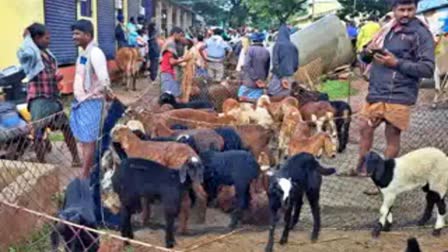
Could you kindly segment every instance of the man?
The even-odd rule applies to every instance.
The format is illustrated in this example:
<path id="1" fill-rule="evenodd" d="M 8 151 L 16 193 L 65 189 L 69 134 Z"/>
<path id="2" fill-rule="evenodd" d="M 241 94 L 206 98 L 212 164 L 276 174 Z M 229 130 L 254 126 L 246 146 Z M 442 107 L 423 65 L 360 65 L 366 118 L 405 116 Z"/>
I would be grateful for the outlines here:
<path id="1" fill-rule="evenodd" d="M 150 73 L 150 77 L 152 81 L 155 81 L 157 77 L 159 64 L 160 50 L 157 40 L 159 34 L 156 28 L 156 24 L 153 22 L 151 22 L 148 27 L 148 41 L 149 49 Z"/>
<path id="2" fill-rule="evenodd" d="M 161 71 L 161 92 L 169 92 L 177 98 L 181 97 L 181 87 L 180 80 L 176 79 L 176 74 L 175 67 L 186 61 L 186 60 L 179 57 L 176 45 L 178 43 L 182 40 L 184 34 L 182 29 L 178 27 L 174 27 L 170 33 L 170 37 L 166 41 L 162 48 L 162 57 L 160 65 Z"/>
<path id="3" fill-rule="evenodd" d="M 128 45 L 131 47 L 135 47 L 137 46 L 137 42 L 136 42 L 138 35 L 137 30 L 138 32 L 137 26 L 137 22 L 136 22 L 134 17 L 131 17 L 128 24 L 127 25 L 127 33 Z"/>
<path id="4" fill-rule="evenodd" d="M 352 175 L 367 176 L 364 165 L 364 155 L 372 148 L 374 131 L 382 122 L 386 122 L 385 133 L 387 145 L 384 155 L 387 158 L 395 158 L 399 154 L 401 132 L 407 129 L 409 124 L 411 106 L 416 103 L 418 94 L 418 85 L 420 78 L 429 78 L 433 76 L 434 70 L 434 40 L 429 30 L 424 23 L 416 17 L 416 9 L 417 5 L 415 0 L 394 0 L 393 5 L 394 19 L 384 26 L 364 51 L 362 58 L 368 62 L 372 61 L 369 89 L 365 104 L 361 111 L 362 118 L 360 128 L 361 138 L 358 164 Z"/>
<path id="5" fill-rule="evenodd" d="M 264 94 L 264 90 L 266 87 L 266 80 L 269 74 L 270 64 L 270 54 L 268 50 L 263 46 L 263 42 L 265 38 L 264 33 L 254 33 L 251 37 L 252 43 L 247 52 L 245 58 L 245 62 L 243 68 L 243 83 L 239 89 L 238 96 L 241 101 L 251 102 L 255 102 Z"/>
<path id="6" fill-rule="evenodd" d="M 115 37 L 117 42 L 118 48 L 125 47 L 129 46 L 128 45 L 128 42 L 126 38 L 126 27 L 124 24 L 124 18 L 122 14 L 117 15 L 117 19 L 118 23 L 115 29 Z"/>
<path id="7" fill-rule="evenodd" d="M 76 45 L 83 49 L 78 58 L 76 64 L 76 70 L 74 84 L 74 100 L 72 104 L 72 109 L 70 117 L 70 125 L 77 140 L 81 143 L 81 147 L 84 161 L 82 167 L 83 169 L 82 178 L 88 178 L 91 168 L 94 164 L 96 145 L 100 132 L 100 124 L 102 116 L 103 102 L 110 84 L 110 82 L 105 55 L 98 46 L 94 43 L 94 32 L 92 23 L 87 20 L 79 20 L 72 26 L 73 36 Z"/>
<path id="8" fill-rule="evenodd" d="M 72 156 L 72 167 L 80 166 L 80 160 L 77 149 L 76 142 L 68 125 L 68 117 L 64 114 L 62 104 L 59 94 L 58 83 L 64 77 L 57 72 L 57 63 L 55 58 L 48 48 L 50 41 L 50 34 L 44 25 L 38 23 L 34 23 L 26 29 L 26 34 L 25 39 L 18 52 L 18 58 L 29 80 L 27 88 L 27 97 L 28 109 L 30 112 L 32 121 L 34 121 L 33 125 L 38 126 L 35 130 L 35 140 L 36 152 L 39 162 L 45 162 L 45 155 L 51 144 L 48 139 L 43 139 L 44 131 L 47 126 L 54 130 L 62 130 L 64 137 L 66 143 Z M 49 120 L 42 120 L 45 118 Z"/>
<path id="9" fill-rule="evenodd" d="M 373 15 L 369 17 L 367 22 L 362 26 L 361 27 L 357 36 L 356 49 L 358 53 L 362 51 L 366 45 L 370 42 L 375 35 L 380 29 L 381 27 L 378 21 L 377 17 Z"/>
<path id="10" fill-rule="evenodd" d="M 224 62 L 232 50 L 230 46 L 223 40 L 222 35 L 223 31 L 217 27 L 213 32 L 213 36 L 207 39 L 206 43 L 200 50 L 201 57 L 206 61 L 206 66 L 208 70 L 209 75 L 213 81 L 218 82 L 222 81 L 224 77 Z M 207 53 L 206 57 L 204 53 L 205 49 Z"/>
<path id="11" fill-rule="evenodd" d="M 280 100 L 289 95 L 291 91 L 291 85 L 294 80 L 294 73 L 298 70 L 299 66 L 299 53 L 297 48 L 290 40 L 290 32 L 287 26 L 284 23 L 280 28 L 278 33 L 278 37 L 273 49 L 272 55 L 273 59 L 272 61 L 273 67 L 272 71 L 273 75 L 270 83 L 268 89 L 268 94 L 274 98 L 274 100 Z"/>

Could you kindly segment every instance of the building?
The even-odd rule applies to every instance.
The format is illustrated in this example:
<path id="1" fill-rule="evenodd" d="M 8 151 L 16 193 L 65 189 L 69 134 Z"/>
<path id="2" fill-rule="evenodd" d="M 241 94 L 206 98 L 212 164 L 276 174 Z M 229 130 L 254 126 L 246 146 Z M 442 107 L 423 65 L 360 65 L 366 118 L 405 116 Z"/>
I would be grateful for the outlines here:
<path id="1" fill-rule="evenodd" d="M 127 21 L 131 17 L 143 15 L 149 20 L 154 20 L 158 27 L 166 31 L 177 25 L 185 29 L 193 25 L 194 14 L 191 10 L 183 6 L 177 5 L 168 0 L 19 0 L 7 1 L 0 1 L 0 21 L 3 33 L 0 37 L 0 69 L 19 64 L 16 55 L 18 47 L 22 41 L 22 35 L 26 27 L 34 22 L 44 23 L 50 31 L 51 37 L 50 49 L 55 55 L 62 70 L 68 72 L 63 84 L 69 87 L 67 93 L 71 91 L 71 70 L 66 70 L 73 67 L 79 51 L 75 46 L 72 39 L 71 25 L 78 19 L 87 19 L 93 22 L 95 29 L 95 40 L 103 50 L 110 61 L 115 56 L 116 46 L 114 32 L 117 14 L 122 13 Z"/>
<path id="2" fill-rule="evenodd" d="M 337 14 L 335 13 L 343 7 L 337 0 L 309 0 L 304 13 L 300 15 L 295 17 L 292 23 L 302 29 L 309 25 L 314 21 L 320 18 L 329 14 Z"/>

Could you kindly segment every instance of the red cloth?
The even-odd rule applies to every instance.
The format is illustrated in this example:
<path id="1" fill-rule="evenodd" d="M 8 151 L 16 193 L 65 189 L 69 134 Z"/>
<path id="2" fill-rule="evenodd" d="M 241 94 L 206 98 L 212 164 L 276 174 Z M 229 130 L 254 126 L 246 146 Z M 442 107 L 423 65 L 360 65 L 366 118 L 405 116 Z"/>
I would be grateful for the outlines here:
<path id="1" fill-rule="evenodd" d="M 162 57 L 162 60 L 160 64 L 161 66 L 161 72 L 165 73 L 169 73 L 175 76 L 175 73 L 174 66 L 170 64 L 170 60 L 173 56 L 174 57 L 173 53 L 169 52 L 170 51 L 165 51 Z"/>
<path id="2" fill-rule="evenodd" d="M 56 61 L 50 56 L 44 52 L 41 52 L 44 65 L 44 69 L 35 77 L 30 81 L 28 85 L 27 96 L 27 100 L 28 102 L 36 98 L 59 98 L 59 93 L 58 84 L 56 75 L 57 69 Z"/>

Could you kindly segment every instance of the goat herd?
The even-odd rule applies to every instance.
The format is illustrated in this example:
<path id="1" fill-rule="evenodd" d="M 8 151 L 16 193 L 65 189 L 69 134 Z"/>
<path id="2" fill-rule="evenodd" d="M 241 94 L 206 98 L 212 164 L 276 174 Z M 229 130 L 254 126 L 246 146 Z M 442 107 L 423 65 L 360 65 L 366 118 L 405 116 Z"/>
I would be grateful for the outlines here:
<path id="1" fill-rule="evenodd" d="M 219 199 L 223 190 L 230 187 L 234 189 L 234 200 L 229 227 L 234 230 L 241 222 L 243 211 L 248 209 L 255 193 L 264 191 L 268 196 L 271 215 L 271 223 L 266 251 L 273 251 L 275 226 L 279 220 L 279 210 L 283 208 L 285 225 L 280 244 L 287 244 L 289 231 L 298 223 L 304 195 L 308 198 L 314 221 L 311 240 L 318 239 L 320 227 L 320 213 L 319 200 L 322 177 L 336 173 L 336 168 L 324 168 L 316 159 L 322 155 L 333 157 L 339 152 L 343 152 L 347 144 L 351 117 L 351 108 L 347 103 L 339 101 L 333 102 L 322 100 L 304 102 L 292 96 L 275 103 L 267 96 L 263 96 L 254 104 L 241 102 L 229 97 L 220 106 L 223 111 L 215 112 L 216 104 L 195 101 L 187 103 L 177 103 L 171 94 L 163 93 L 154 107 L 140 107 L 128 108 L 125 113 L 127 120 L 125 124 L 117 124 L 111 131 L 112 145 L 103 156 L 102 165 L 103 172 L 102 187 L 104 204 L 121 215 L 121 233 L 123 237 L 134 238 L 130 215 L 141 212 L 143 222 L 147 221 L 151 213 L 149 205 L 157 201 L 162 203 L 166 223 L 165 232 L 166 247 L 171 248 L 175 245 L 175 219 L 179 218 L 178 232 L 186 233 L 190 209 L 195 202 L 209 204 Z M 384 195 L 384 203 L 380 210 L 381 218 L 373 234 L 378 235 L 381 230 L 387 230 L 392 222 L 391 206 L 397 194 L 421 186 L 427 193 L 427 206 L 421 225 L 430 219 L 433 208 L 436 204 L 439 211 L 434 233 L 439 234 L 444 225 L 445 207 L 444 198 L 448 184 L 448 159 L 444 153 L 436 149 L 426 148 L 394 160 L 384 160 L 375 153 L 369 153 L 366 159 L 367 170 Z"/>

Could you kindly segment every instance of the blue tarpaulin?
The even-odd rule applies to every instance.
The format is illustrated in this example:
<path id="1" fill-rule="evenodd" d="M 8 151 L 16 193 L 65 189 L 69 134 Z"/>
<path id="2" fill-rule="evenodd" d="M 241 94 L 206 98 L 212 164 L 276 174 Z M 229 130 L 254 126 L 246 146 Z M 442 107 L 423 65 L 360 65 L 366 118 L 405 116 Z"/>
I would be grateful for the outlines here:
<path id="1" fill-rule="evenodd" d="M 425 12 L 431 10 L 437 9 L 446 6 L 448 6 L 448 0 L 420 0 L 418 4 L 418 7 L 417 12 L 420 13 Z"/>

